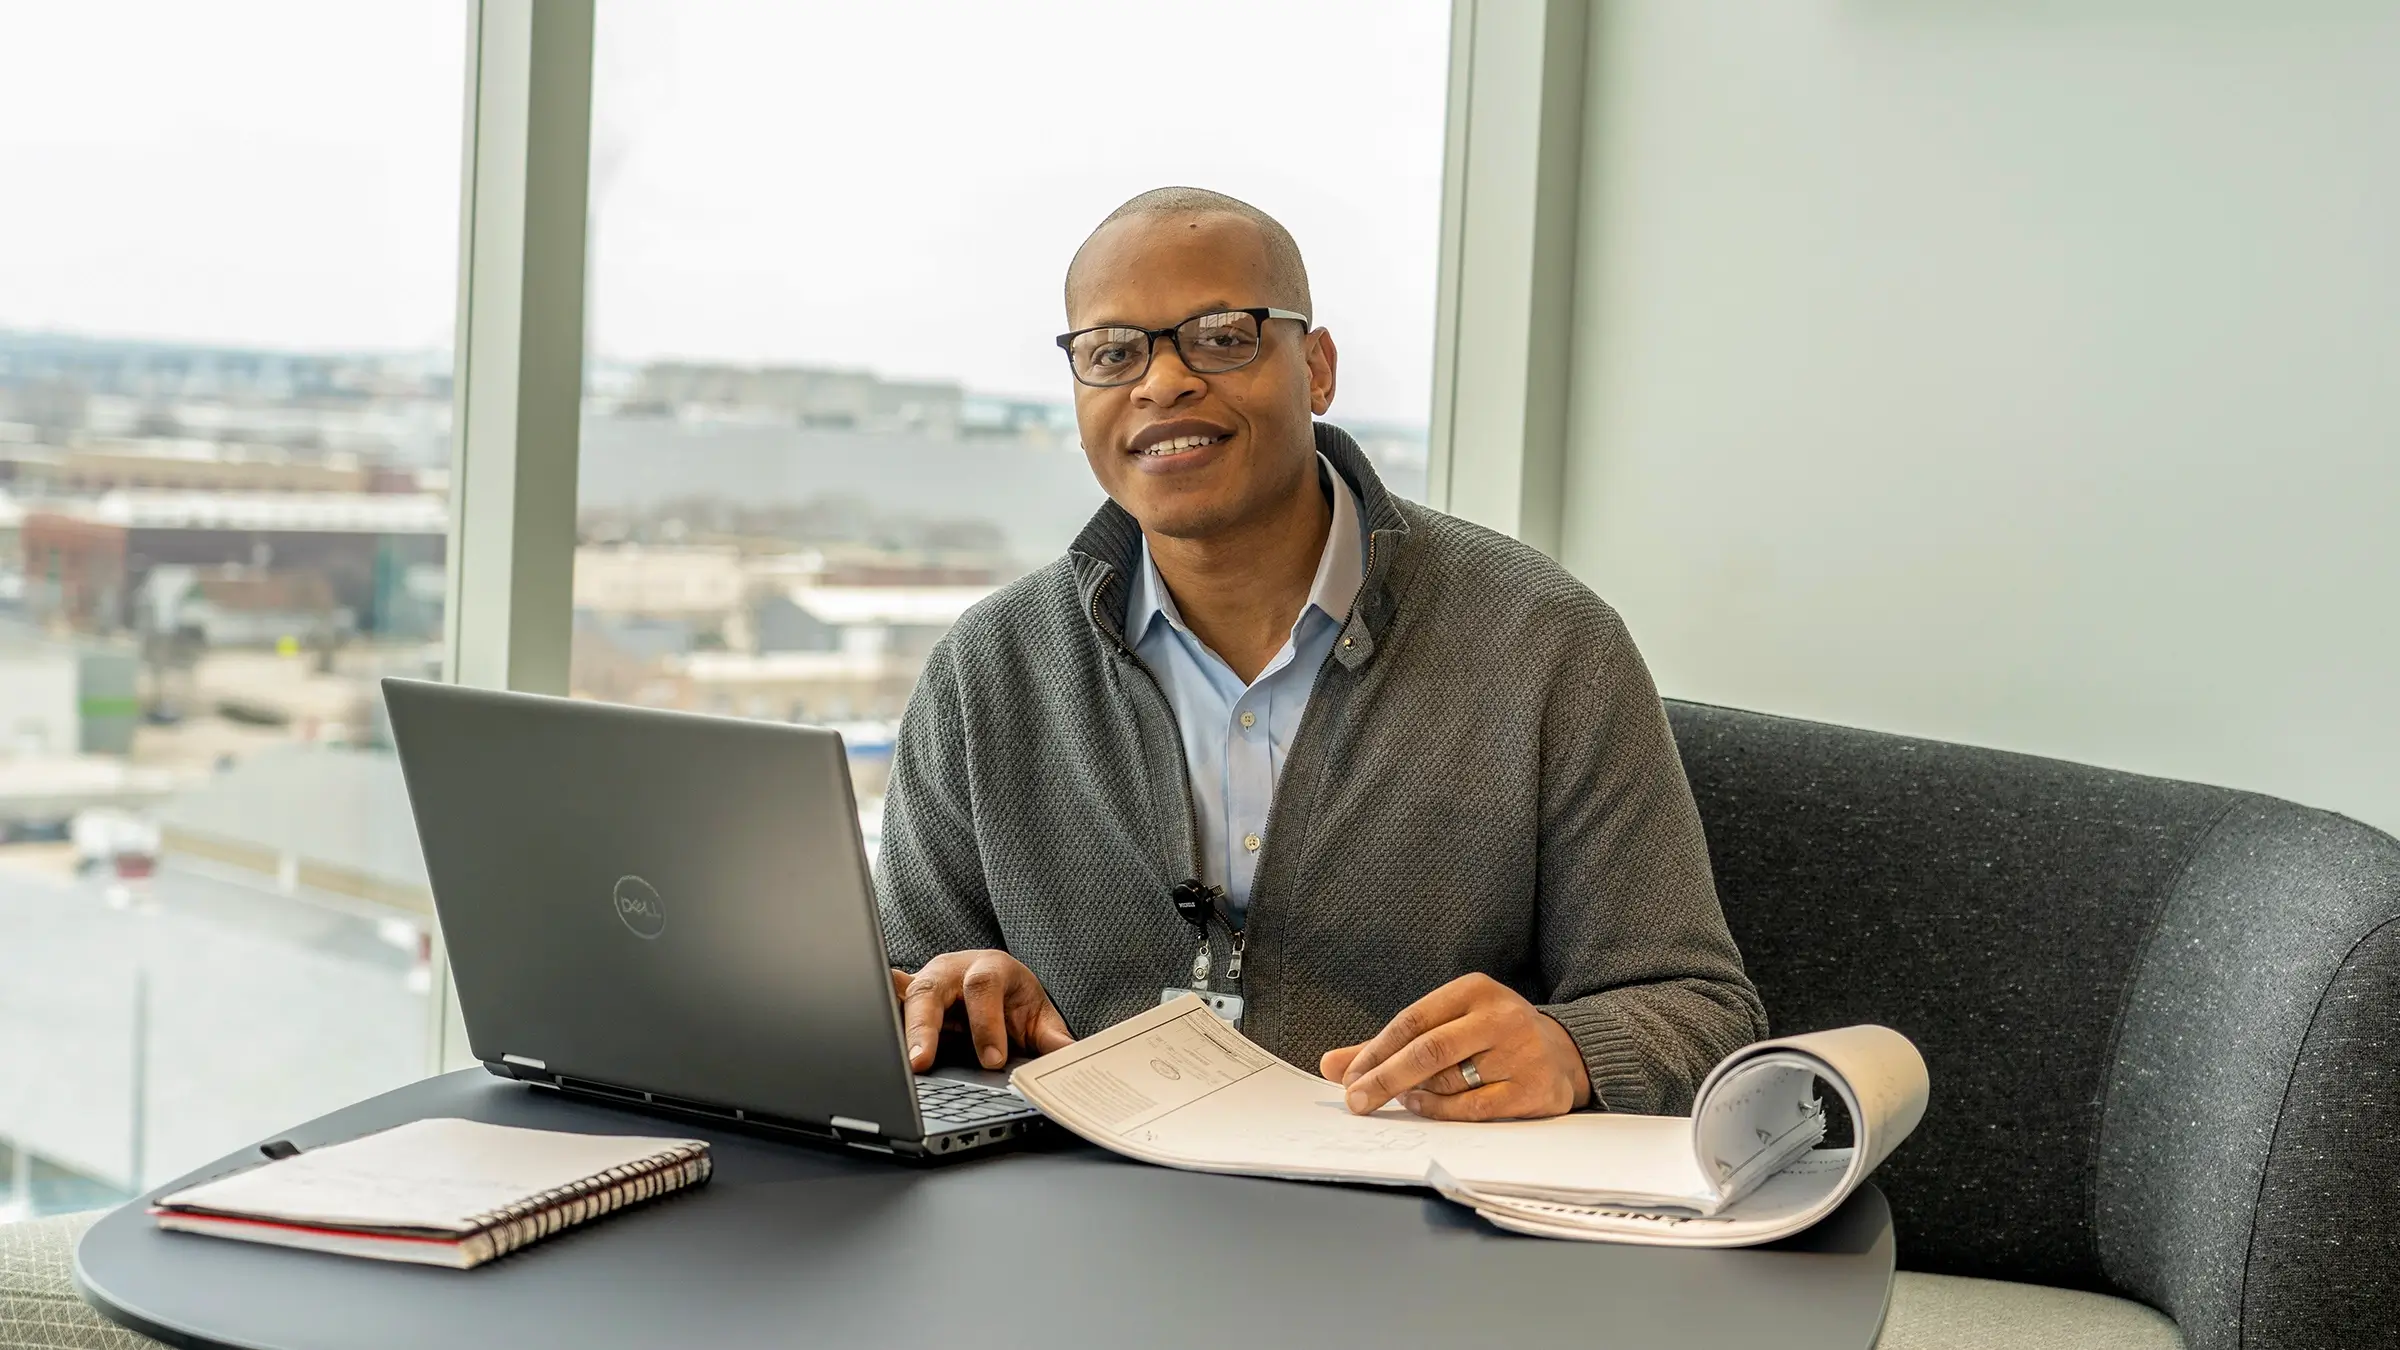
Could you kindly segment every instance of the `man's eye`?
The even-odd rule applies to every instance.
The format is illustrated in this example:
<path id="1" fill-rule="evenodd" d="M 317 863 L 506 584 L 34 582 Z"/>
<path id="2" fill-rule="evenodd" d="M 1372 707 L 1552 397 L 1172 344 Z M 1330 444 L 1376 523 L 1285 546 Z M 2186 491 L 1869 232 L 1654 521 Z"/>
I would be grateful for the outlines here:
<path id="1" fill-rule="evenodd" d="M 1201 345 L 1223 350 L 1244 345 L 1245 339 L 1237 333 L 1229 332 L 1203 334 L 1200 340 Z"/>
<path id="2" fill-rule="evenodd" d="M 1093 349 L 1088 359 L 1095 367 L 1121 363 L 1129 359 L 1129 349 L 1121 345 L 1112 344 Z"/>

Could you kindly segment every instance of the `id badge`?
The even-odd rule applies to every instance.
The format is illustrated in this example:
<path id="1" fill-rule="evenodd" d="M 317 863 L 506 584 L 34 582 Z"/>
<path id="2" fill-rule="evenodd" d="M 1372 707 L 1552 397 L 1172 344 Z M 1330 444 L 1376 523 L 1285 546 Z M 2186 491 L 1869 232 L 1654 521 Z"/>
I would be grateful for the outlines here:
<path id="1" fill-rule="evenodd" d="M 1245 1002 L 1241 995 L 1178 987 L 1166 987 L 1160 992 L 1162 1005 L 1187 994 L 1198 997 L 1217 1015 L 1228 1022 L 1238 1024 L 1243 1014 Z"/>

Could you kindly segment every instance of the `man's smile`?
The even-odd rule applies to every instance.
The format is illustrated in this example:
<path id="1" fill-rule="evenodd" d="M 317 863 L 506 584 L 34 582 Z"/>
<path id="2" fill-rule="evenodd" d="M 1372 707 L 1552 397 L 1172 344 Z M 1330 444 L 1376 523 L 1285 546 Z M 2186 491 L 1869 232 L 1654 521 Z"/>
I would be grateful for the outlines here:
<path id="1" fill-rule="evenodd" d="M 1167 455 L 1215 444 L 1227 438 L 1220 436 L 1188 436 L 1152 444 L 1141 453 L 1147 456 Z"/>
<path id="2" fill-rule="evenodd" d="M 1150 464 L 1199 457 L 1202 453 L 1231 439 L 1233 433 L 1223 427 L 1195 419 L 1187 418 L 1152 424 L 1134 435 L 1128 447 L 1128 453 Z"/>

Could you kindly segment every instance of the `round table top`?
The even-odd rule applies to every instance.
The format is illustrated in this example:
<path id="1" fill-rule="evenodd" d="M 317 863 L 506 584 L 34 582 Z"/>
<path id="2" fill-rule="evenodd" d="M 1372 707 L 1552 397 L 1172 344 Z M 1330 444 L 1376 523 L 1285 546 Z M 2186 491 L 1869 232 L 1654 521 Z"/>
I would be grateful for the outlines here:
<path id="1" fill-rule="evenodd" d="M 157 1230 L 138 1201 L 103 1217 L 80 1241 L 75 1274 L 87 1298 L 112 1319 L 174 1344 L 266 1349 L 571 1344 L 580 1347 L 952 1344 L 979 1349 L 1130 1344 L 1220 1350 L 1281 1346 L 1553 1344 L 1866 1350 L 1878 1336 L 1895 1262 L 1889 1207 L 1871 1185 L 1801 1237 L 1755 1249 L 1689 1250 L 1557 1241 L 1509 1235 L 1429 1193 L 1201 1175 L 1130 1162 L 1068 1138 L 930 1167 L 830 1151 L 569 1099 L 471 1069 L 422 1081 L 319 1118 L 284 1135 L 305 1149 L 430 1115 L 564 1130 L 709 1138 L 717 1151 L 713 1180 L 696 1191 L 589 1225 L 468 1272 L 304 1252 Z M 259 1157 L 246 1150 L 158 1189 L 155 1195 Z"/>

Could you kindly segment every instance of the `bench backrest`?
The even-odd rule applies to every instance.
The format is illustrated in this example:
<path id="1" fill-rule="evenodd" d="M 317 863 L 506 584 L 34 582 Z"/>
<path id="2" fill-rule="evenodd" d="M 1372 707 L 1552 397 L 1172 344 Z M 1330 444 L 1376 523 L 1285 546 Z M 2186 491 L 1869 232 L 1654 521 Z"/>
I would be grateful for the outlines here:
<path id="1" fill-rule="evenodd" d="M 1904 1267 L 2094 1289 L 2140 1298 L 2175 1315 L 2195 1347 L 2265 1326 L 2390 1330 L 2367 1285 L 2347 1293 L 2339 1271 L 2362 1259 L 2400 1272 L 2400 843 L 2355 822 L 2257 794 L 1709 706 L 1669 702 L 1668 711 L 1706 828 L 1722 902 L 1777 1033 L 1877 1021 L 1911 1036 L 1928 1061 L 1934 1092 L 1926 1121 L 1877 1177 L 1893 1205 Z M 2388 1122 L 2367 1129 L 2361 1114 L 2389 1109 Z"/>

